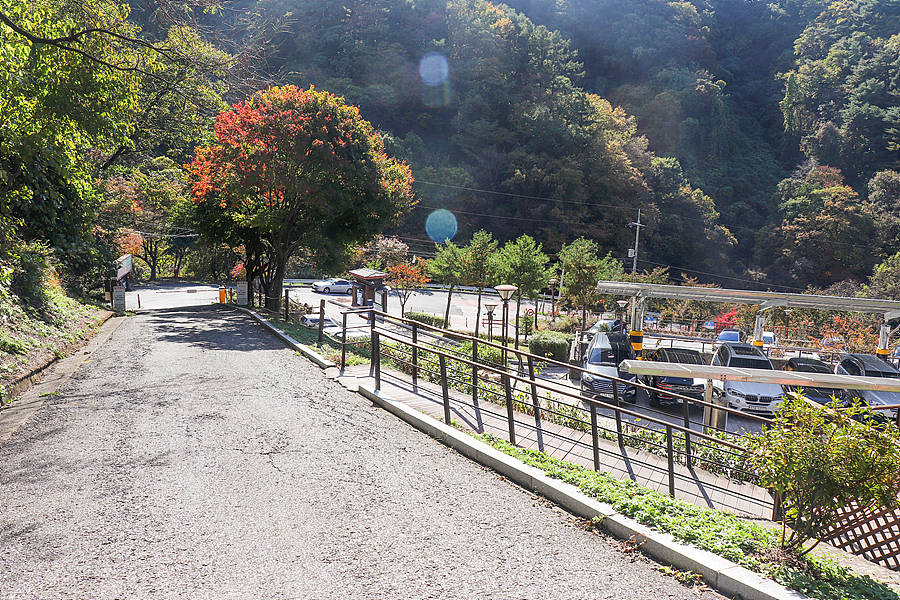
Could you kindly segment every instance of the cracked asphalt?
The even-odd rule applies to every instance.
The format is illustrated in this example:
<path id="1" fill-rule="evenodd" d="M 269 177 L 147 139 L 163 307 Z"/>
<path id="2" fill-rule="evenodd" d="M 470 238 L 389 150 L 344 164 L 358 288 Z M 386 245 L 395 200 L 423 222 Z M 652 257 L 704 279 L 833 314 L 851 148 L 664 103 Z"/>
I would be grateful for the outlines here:
<path id="1" fill-rule="evenodd" d="M 326 378 L 320 369 L 287 349 L 244 314 L 213 306 L 142 313 L 125 320 L 102 347 L 0 449 L 0 599 L 96 598 L 499 599 L 721 599 L 715 592 L 687 588 L 656 571 L 652 562 L 603 535 L 584 529 L 576 518 L 464 458 Z"/>

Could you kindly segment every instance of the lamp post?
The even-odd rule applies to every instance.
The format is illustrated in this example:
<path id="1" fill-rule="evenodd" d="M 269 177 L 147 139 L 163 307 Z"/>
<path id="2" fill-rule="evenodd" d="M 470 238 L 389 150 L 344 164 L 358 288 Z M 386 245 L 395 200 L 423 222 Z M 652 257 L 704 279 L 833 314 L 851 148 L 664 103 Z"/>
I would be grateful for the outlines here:
<path id="1" fill-rule="evenodd" d="M 786 344 L 789 334 L 789 322 L 790 316 L 794 310 L 791 309 L 784 309 L 785 317 L 785 328 L 784 339 Z"/>
<path id="2" fill-rule="evenodd" d="M 629 301 L 625 300 L 617 300 L 617 303 L 620 309 L 621 313 L 621 319 L 624 326 L 625 320 L 625 307 Z"/>
<path id="3" fill-rule="evenodd" d="M 508 306 L 509 300 L 514 293 L 518 290 L 517 286 L 506 284 L 495 286 L 495 289 L 501 297 L 503 301 L 502 322 L 503 353 L 502 353 L 504 369 L 507 365 L 508 323 Z"/>
<path id="4" fill-rule="evenodd" d="M 493 341 L 492 329 L 493 315 L 494 310 L 498 304 L 485 303 L 487 314 L 488 319 L 489 335 L 489 340 Z"/>
<path id="5" fill-rule="evenodd" d="M 556 311 L 555 306 L 555 287 L 558 282 L 556 278 L 550 278 L 549 282 L 551 289 L 551 301 L 552 305 L 551 312 L 551 321 L 555 322 Z"/>

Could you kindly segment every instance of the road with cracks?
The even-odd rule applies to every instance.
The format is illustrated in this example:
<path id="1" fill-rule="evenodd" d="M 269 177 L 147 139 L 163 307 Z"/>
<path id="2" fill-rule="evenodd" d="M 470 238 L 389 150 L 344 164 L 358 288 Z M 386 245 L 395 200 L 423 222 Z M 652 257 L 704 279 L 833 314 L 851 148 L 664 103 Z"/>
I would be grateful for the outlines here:
<path id="1" fill-rule="evenodd" d="M 654 569 L 656 565 L 616 540 L 587 529 L 577 519 L 459 455 L 325 377 L 321 370 L 283 346 L 242 312 L 210 306 L 144 312 L 125 319 L 108 340 L 0 448 L 0 598 L 111 598 L 484 599 L 721 599 L 715 592 L 687 588 Z"/>

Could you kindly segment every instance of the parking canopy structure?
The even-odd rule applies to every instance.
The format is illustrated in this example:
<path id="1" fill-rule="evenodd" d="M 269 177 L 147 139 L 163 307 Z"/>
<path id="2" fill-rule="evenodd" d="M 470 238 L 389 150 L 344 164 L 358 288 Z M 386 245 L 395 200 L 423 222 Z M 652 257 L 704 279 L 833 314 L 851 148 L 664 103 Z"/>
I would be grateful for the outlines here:
<path id="1" fill-rule="evenodd" d="M 900 317 L 900 301 L 877 299 L 769 292 L 638 283 L 600 280 L 595 289 L 599 294 L 626 296 L 634 299 L 632 310 L 632 340 L 636 353 L 640 354 L 643 331 L 643 309 L 645 300 L 649 298 L 659 298 L 756 305 L 763 311 L 777 307 L 871 313 L 883 315 L 884 323 L 879 334 L 878 354 L 886 356 L 890 329 L 886 322 Z M 754 329 L 754 344 L 762 346 L 762 330 L 767 317 L 759 314 Z"/>

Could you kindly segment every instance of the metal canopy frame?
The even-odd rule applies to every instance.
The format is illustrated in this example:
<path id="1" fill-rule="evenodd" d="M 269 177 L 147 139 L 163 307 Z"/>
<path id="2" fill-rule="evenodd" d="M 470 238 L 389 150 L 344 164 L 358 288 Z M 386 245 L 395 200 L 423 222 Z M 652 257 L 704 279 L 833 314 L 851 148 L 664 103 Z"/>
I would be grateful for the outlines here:
<path id="1" fill-rule="evenodd" d="M 900 379 L 854 376 L 838 374 L 811 373 L 805 372 L 742 368 L 633 360 L 625 360 L 620 365 L 621 369 L 635 375 L 671 376 L 709 380 L 766 383 L 811 388 L 810 387 L 900 392 Z"/>
<path id="2" fill-rule="evenodd" d="M 610 281 L 601 281 L 597 282 L 596 291 L 601 294 L 627 296 L 641 300 L 649 298 L 671 298 L 676 299 L 758 305 L 764 310 L 776 307 L 783 307 L 883 314 L 886 321 L 900 317 L 900 301 L 877 299 L 856 298 L 772 292 L 763 292 L 729 289 L 709 288 Z"/>

